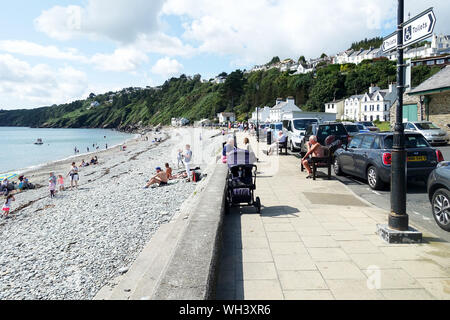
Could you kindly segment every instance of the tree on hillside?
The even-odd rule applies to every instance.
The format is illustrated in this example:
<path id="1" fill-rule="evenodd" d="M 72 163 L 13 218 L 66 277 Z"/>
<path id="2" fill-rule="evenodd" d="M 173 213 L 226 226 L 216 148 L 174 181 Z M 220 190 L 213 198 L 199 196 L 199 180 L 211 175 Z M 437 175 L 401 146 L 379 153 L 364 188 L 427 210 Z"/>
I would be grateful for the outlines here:
<path id="1" fill-rule="evenodd" d="M 366 39 L 356 42 L 352 43 L 350 49 L 357 51 L 361 49 L 367 50 L 371 47 L 374 48 L 378 48 L 382 45 L 383 41 L 383 38 L 381 37 L 376 37 L 371 39 L 364 38 Z"/>
<path id="2" fill-rule="evenodd" d="M 227 105 L 228 104 L 233 109 L 240 99 L 244 91 L 244 87 L 245 83 L 244 74 L 241 70 L 237 70 L 229 74 L 222 88 L 222 97 L 228 101 Z"/>
<path id="3" fill-rule="evenodd" d="M 299 57 L 298 62 L 299 63 L 306 64 L 306 60 L 304 56 L 303 55 Z"/>
<path id="4" fill-rule="evenodd" d="M 281 61 L 279 57 L 277 56 L 273 57 L 272 60 L 266 65 L 271 65 L 279 63 Z"/>
<path id="5" fill-rule="evenodd" d="M 328 57 L 325 53 L 321 53 L 323 54 L 319 57 L 322 59 Z"/>
<path id="6" fill-rule="evenodd" d="M 225 72 L 223 72 L 219 74 L 218 77 L 226 77 L 229 75 Z"/>

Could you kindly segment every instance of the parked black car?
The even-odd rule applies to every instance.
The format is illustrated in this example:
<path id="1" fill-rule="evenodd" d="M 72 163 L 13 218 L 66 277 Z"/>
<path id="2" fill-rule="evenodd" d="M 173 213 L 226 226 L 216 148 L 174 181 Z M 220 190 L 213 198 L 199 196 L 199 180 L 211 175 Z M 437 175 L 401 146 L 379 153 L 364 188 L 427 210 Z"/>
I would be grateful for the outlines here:
<path id="1" fill-rule="evenodd" d="M 306 155 L 307 151 L 307 143 L 309 140 L 310 136 L 315 135 L 318 141 L 321 145 L 325 145 L 325 141 L 327 137 L 331 136 L 335 136 L 336 140 L 341 140 L 342 145 L 347 145 L 349 140 L 349 135 L 347 131 L 342 123 L 334 122 L 325 123 L 319 124 L 315 123 L 308 126 L 306 130 L 304 139 L 302 140 L 301 147 L 301 153 Z"/>
<path id="2" fill-rule="evenodd" d="M 450 162 L 441 162 L 437 167 L 430 175 L 428 181 L 428 193 L 430 201 L 432 205 L 432 209 L 434 218 L 439 227 L 446 231 L 450 231 Z"/>
<path id="3" fill-rule="evenodd" d="M 391 173 L 391 152 L 393 144 L 393 132 L 388 132 L 382 133 L 370 132 L 355 136 L 346 148 L 342 149 L 338 149 L 335 153 L 334 164 L 334 171 L 336 175 L 340 175 L 344 173 L 362 178 L 367 180 L 370 187 L 375 190 L 382 189 L 384 185 L 390 183 Z M 407 178 L 426 182 L 430 174 L 435 168 L 439 162 L 444 161 L 442 154 L 439 150 L 433 148 L 421 134 L 405 134 L 405 144 L 408 159 L 407 166 Z"/>

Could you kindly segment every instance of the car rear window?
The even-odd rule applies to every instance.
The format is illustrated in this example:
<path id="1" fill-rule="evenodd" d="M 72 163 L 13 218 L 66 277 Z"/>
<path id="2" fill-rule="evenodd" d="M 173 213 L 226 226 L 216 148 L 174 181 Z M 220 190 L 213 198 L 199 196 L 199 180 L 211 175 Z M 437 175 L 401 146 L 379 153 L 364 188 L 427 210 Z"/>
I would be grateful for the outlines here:
<path id="1" fill-rule="evenodd" d="M 432 123 L 415 123 L 416 126 L 421 130 L 433 130 L 440 129 L 439 127 Z"/>
<path id="2" fill-rule="evenodd" d="M 347 135 L 347 132 L 344 126 L 342 124 L 340 125 L 326 125 L 320 126 L 317 136 L 318 140 L 320 143 L 324 142 L 327 137 L 332 135 L 336 136 Z"/>
<path id="3" fill-rule="evenodd" d="M 409 149 L 418 148 L 430 147 L 430 146 L 426 139 L 421 135 L 406 135 L 405 138 L 405 148 Z M 384 148 L 387 149 L 392 149 L 393 145 L 393 136 L 387 136 L 384 141 Z"/>
<path id="4" fill-rule="evenodd" d="M 366 135 L 368 136 L 365 136 L 361 145 L 361 149 L 370 149 L 375 139 L 375 136 L 371 135 Z"/>
<path id="5" fill-rule="evenodd" d="M 282 124 L 275 124 L 275 130 L 282 130 Z"/>
<path id="6" fill-rule="evenodd" d="M 354 125 L 346 125 L 345 127 L 348 132 L 358 133 L 359 131 L 358 126 Z"/>
<path id="7" fill-rule="evenodd" d="M 309 125 L 313 123 L 315 123 L 319 122 L 315 119 L 307 119 L 303 120 L 304 119 L 300 120 L 295 120 L 293 121 L 294 125 L 294 128 L 297 130 L 305 130 Z"/>

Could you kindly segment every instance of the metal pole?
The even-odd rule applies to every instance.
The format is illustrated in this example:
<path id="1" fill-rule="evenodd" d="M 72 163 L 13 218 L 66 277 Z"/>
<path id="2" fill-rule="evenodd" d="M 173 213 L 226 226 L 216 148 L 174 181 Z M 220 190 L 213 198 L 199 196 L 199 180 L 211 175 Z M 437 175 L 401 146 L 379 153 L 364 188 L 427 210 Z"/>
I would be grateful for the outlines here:
<path id="1" fill-rule="evenodd" d="M 259 144 L 259 107 L 256 107 L 257 118 L 256 125 L 256 129 L 257 141 Z"/>
<path id="2" fill-rule="evenodd" d="M 391 180 L 391 212 L 389 216 L 389 227 L 396 230 L 405 231 L 409 229 L 408 225 L 409 221 L 406 211 L 406 158 L 407 154 L 405 148 L 405 139 L 403 121 L 403 104 L 404 80 L 404 75 L 403 71 L 405 66 L 403 56 L 403 33 L 404 11 L 404 0 L 398 0 L 398 17 L 397 40 L 397 54 L 398 58 L 397 69 L 397 82 L 398 102 L 396 112 L 396 121 L 394 131 L 392 157 Z"/>

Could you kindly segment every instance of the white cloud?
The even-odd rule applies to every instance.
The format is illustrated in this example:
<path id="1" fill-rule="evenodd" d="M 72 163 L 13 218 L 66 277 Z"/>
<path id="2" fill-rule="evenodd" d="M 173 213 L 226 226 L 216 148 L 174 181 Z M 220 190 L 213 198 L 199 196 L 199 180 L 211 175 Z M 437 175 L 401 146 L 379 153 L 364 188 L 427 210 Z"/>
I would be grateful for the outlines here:
<path id="1" fill-rule="evenodd" d="M 89 0 L 86 6 L 56 6 L 42 12 L 40 16 L 35 19 L 35 25 L 38 30 L 45 33 L 51 37 L 60 40 L 66 40 L 81 36 L 90 36 L 95 38 L 104 37 L 123 43 L 129 43 L 135 41 L 138 35 L 142 33 L 151 33 L 157 30 L 159 26 L 158 19 L 158 15 L 162 7 L 163 0 Z"/>
<path id="2" fill-rule="evenodd" d="M 71 48 L 62 50 L 54 46 L 45 46 L 35 43 L 29 41 L 17 40 L 2 40 L 0 43 L 0 51 L 31 56 L 73 61 L 84 62 L 88 62 L 88 58 L 78 53 L 77 49 Z"/>
<path id="3" fill-rule="evenodd" d="M 28 63 L 18 59 L 9 54 L 0 54 L 0 92 L 3 101 L 9 101 L 10 105 L 3 107 L 13 108 L 19 105 L 23 105 L 27 104 L 31 106 L 42 105 L 48 105 L 56 103 L 65 103 L 71 100 L 80 98 L 87 87 L 87 78 L 85 73 L 68 66 L 60 68 L 54 69 L 47 65 L 43 64 L 39 64 L 32 66 Z"/>
<path id="4" fill-rule="evenodd" d="M 271 0 L 251 1 L 232 0 L 220 1 L 196 0 L 168 0 L 162 10 L 163 14 L 181 16 L 187 21 L 184 25 L 185 31 L 183 39 L 198 44 L 198 51 L 230 56 L 232 60 L 244 66 L 253 63 L 264 63 L 274 56 L 297 58 L 300 54 L 310 58 L 319 56 L 322 52 L 333 54 L 346 49 L 355 41 L 376 36 L 385 36 L 383 29 L 386 25 L 391 25 L 396 16 L 396 0 L 339 0 L 303 1 L 293 0 L 275 1 Z M 438 19 L 441 13 L 443 23 L 450 14 L 450 6 L 447 0 L 412 0 L 407 2 L 405 16 L 410 9 L 413 16 L 429 6 L 435 6 Z M 449 33 L 449 27 L 445 27 Z"/>
<path id="5" fill-rule="evenodd" d="M 140 65 L 148 61 L 148 56 L 144 53 L 132 47 L 126 48 L 119 48 L 115 50 L 113 54 L 97 54 L 92 57 L 91 62 L 95 64 L 96 68 L 103 71 L 115 71 L 117 72 L 134 71 L 139 68 Z"/>
<path id="6" fill-rule="evenodd" d="M 167 78 L 179 75 L 180 74 L 182 69 L 183 69 L 183 65 L 178 62 L 178 61 L 174 59 L 170 59 L 168 56 L 157 61 L 157 63 L 153 66 L 151 70 L 155 74 L 161 75 L 162 77 Z"/>

